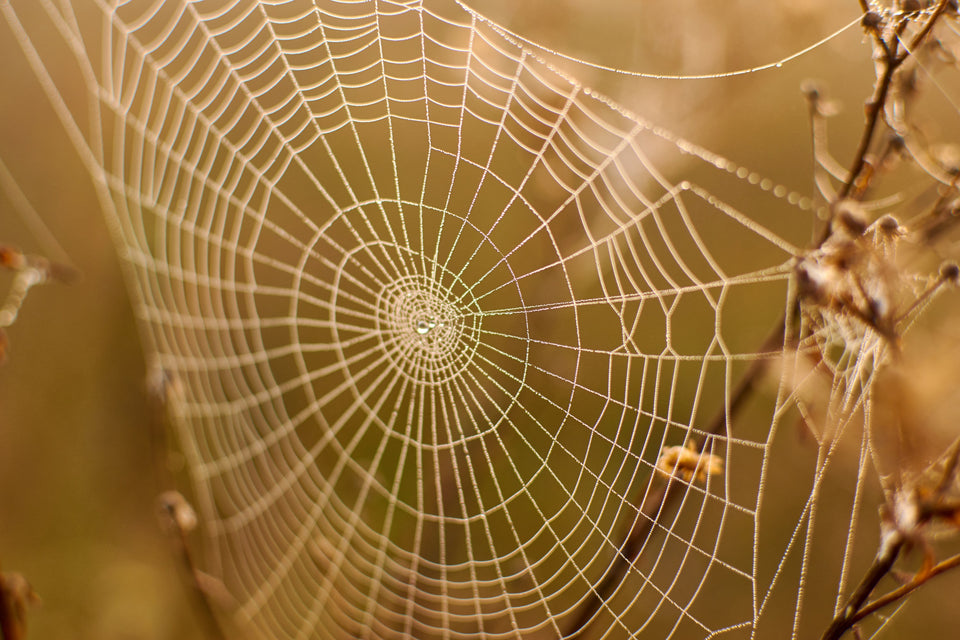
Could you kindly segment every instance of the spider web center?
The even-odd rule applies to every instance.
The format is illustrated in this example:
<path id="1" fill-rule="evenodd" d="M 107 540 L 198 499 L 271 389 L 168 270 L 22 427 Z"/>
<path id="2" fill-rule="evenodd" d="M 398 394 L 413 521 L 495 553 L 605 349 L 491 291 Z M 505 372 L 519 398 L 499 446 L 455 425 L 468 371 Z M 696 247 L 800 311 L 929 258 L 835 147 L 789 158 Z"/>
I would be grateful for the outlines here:
<path id="1" fill-rule="evenodd" d="M 481 316 L 479 307 L 467 288 L 453 278 L 452 273 L 432 264 L 434 274 L 414 274 L 386 284 L 378 296 L 374 319 L 380 346 L 391 365 L 400 374 L 415 384 L 440 385 L 459 375 L 468 366 L 476 352 L 481 330 Z"/>

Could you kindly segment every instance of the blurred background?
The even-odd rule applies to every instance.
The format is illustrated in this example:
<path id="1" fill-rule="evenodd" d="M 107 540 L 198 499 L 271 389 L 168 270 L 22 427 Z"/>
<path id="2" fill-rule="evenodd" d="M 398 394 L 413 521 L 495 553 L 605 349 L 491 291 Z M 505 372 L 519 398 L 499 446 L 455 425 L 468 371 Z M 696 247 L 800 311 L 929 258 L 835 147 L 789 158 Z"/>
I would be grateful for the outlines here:
<path id="1" fill-rule="evenodd" d="M 175 557 L 155 522 L 155 501 L 158 494 L 140 344 L 119 267 L 93 188 L 6 22 L 0 20 L 0 158 L 83 277 L 69 286 L 56 283 L 33 289 L 8 335 L 7 361 L 0 367 L 0 569 L 24 574 L 44 601 L 30 615 L 30 637 L 115 640 L 201 637 Z M 857 0 L 794 0 L 790 2 L 679 0 L 672 2 L 608 0 L 471 0 L 469 6 L 544 47 L 612 67 L 660 75 L 708 74 L 757 67 L 783 59 L 859 19 Z M 861 29 L 857 25 L 807 54 L 778 68 L 711 80 L 661 80 L 626 76 L 542 55 L 634 112 L 799 192 L 812 195 L 812 156 L 806 104 L 800 93 L 801 81 L 815 77 L 843 111 L 830 122 L 831 146 L 841 164 L 848 164 L 862 127 L 862 104 L 873 86 L 873 65 Z M 953 628 L 960 575 L 948 575 L 919 592 L 882 637 L 912 638 Z M 59 260 L 35 228 L 37 221 L 17 216 L 15 194 L 0 191 L 0 243 Z M 932 89 L 931 120 L 945 140 L 960 131 L 957 108 Z M 13 274 L 0 271 L 0 297 L 9 289 Z M 82 99 L 84 87 L 78 77 L 72 98 Z M 14 2 L 22 12 L 28 2 Z M 92 8 L 77 2 L 79 12 Z"/>

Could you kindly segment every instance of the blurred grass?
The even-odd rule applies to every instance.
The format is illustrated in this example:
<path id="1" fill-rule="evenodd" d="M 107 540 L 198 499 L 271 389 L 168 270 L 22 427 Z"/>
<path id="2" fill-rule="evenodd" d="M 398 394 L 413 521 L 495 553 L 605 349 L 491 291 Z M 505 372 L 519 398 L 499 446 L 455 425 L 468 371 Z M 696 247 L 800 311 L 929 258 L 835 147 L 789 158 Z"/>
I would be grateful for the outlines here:
<path id="1" fill-rule="evenodd" d="M 150 639 L 200 637 L 173 559 L 154 522 L 153 501 L 159 490 L 155 483 L 143 381 L 144 365 L 119 267 L 88 179 L 13 41 L 4 30 L 0 39 L 3 91 L 0 97 L 0 154 L 84 277 L 74 285 L 35 288 L 9 334 L 9 359 L 0 369 L 0 566 L 24 573 L 44 600 L 31 615 L 31 638 Z M 662 73 L 696 73 L 754 66 L 775 60 L 817 39 L 856 16 L 856 2 L 825 0 L 790 3 L 786 17 L 754 2 L 723 3 L 705 10 L 706 3 L 627 3 L 611 0 L 540 0 L 523 3 L 489 0 L 470 4 L 539 43 L 620 67 Z M 859 31 L 855 29 L 804 58 L 779 69 L 726 80 L 677 82 L 630 79 L 571 66 L 567 70 L 645 116 L 796 189 L 809 192 L 812 163 L 800 80 L 815 75 L 847 106 L 841 120 L 831 123 L 834 148 L 844 164 L 861 129 L 861 102 L 872 84 L 872 67 Z M 883 638 L 914 638 L 952 628 L 960 579 L 956 572 L 923 588 Z M 9 200 L 0 195 L 0 241 L 40 255 L 49 252 L 14 214 Z M 0 273 L 0 292 L 6 292 L 11 275 Z"/>
<path id="2" fill-rule="evenodd" d="M 0 57 L 8 62 L 1 75 L 5 88 L 0 97 L 0 151 L 12 174 L 83 276 L 70 286 L 56 283 L 32 289 L 16 323 L 8 331 L 9 346 L 6 363 L 0 367 L 0 567 L 23 573 L 43 600 L 29 617 L 30 638 L 127 639 L 152 640 L 199 637 L 172 556 L 154 521 L 154 498 L 157 493 L 143 384 L 143 359 L 118 263 L 89 180 L 14 42 L 5 32 L 0 38 Z M 0 196 L 0 242 L 58 260 L 18 216 L 7 193 Z M 0 272 L 0 295 L 5 295 L 13 276 Z"/>

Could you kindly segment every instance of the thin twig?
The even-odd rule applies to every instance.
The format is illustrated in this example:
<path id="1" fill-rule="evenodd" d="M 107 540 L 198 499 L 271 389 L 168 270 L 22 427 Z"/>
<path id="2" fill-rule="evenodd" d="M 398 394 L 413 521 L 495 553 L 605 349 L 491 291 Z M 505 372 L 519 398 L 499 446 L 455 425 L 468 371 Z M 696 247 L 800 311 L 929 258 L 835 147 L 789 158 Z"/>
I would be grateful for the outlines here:
<path id="1" fill-rule="evenodd" d="M 883 72 L 875 87 L 874 93 L 867 103 L 866 124 L 857 149 L 853 166 L 838 195 L 838 200 L 850 197 L 862 197 L 862 189 L 853 190 L 867 164 L 867 158 L 895 73 L 901 65 L 920 45 L 929 34 L 939 18 L 950 4 L 950 0 L 940 0 L 930 17 L 902 51 L 900 51 L 900 37 L 908 23 L 907 19 L 901 20 L 891 37 L 891 42 L 886 42 L 877 28 L 869 29 L 883 52 Z M 865 16 L 869 11 L 869 7 L 861 0 L 861 7 L 865 7 Z"/>
<path id="2" fill-rule="evenodd" d="M 197 568 L 189 542 L 188 533 L 196 525 L 196 516 L 181 494 L 174 491 L 169 491 L 160 496 L 159 503 L 161 522 L 171 541 L 179 562 L 187 577 L 193 597 L 194 607 L 208 637 L 214 640 L 227 640 L 227 636 L 222 627 L 211 600 L 211 589 L 223 590 L 220 584 L 211 585 L 212 578 Z"/>
<path id="3" fill-rule="evenodd" d="M 198 569 L 187 534 L 196 524 L 196 516 L 186 499 L 176 491 L 167 491 L 158 498 L 160 523 L 171 542 L 171 546 L 190 588 L 193 607 L 211 640 L 224 640 L 228 638 L 212 601 L 212 591 L 227 591 L 221 584 L 212 584 L 213 579 Z M 167 452 L 171 449 L 166 434 L 177 397 L 182 391 L 176 378 L 158 365 L 148 374 L 147 393 L 150 404 L 150 424 L 156 458 L 154 466 L 158 487 L 169 487 L 175 485 L 168 466 Z"/>
<path id="4" fill-rule="evenodd" d="M 889 573 L 905 545 L 907 541 L 898 533 L 891 533 L 889 538 L 885 541 L 860 583 L 842 610 L 837 615 L 822 636 L 822 640 L 838 640 L 855 623 L 854 619 L 880 581 Z"/>
<path id="5" fill-rule="evenodd" d="M 862 197 L 862 189 L 852 190 L 867 165 L 867 154 L 872 142 L 884 101 L 889 91 L 895 70 L 893 64 L 886 64 L 880 80 L 877 84 L 873 95 L 867 103 L 867 122 L 856 153 L 854 164 L 845 182 L 838 193 L 838 201 L 849 197 Z"/>
<path id="6" fill-rule="evenodd" d="M 955 479 L 960 455 L 960 440 L 957 440 L 947 452 L 940 479 L 929 496 L 922 498 L 923 492 L 911 493 L 915 506 L 915 520 L 904 523 L 886 521 L 884 534 L 881 539 L 881 549 L 858 587 L 824 633 L 822 640 L 837 640 L 861 620 L 882 608 L 900 600 L 937 575 L 960 565 L 960 554 L 933 565 L 932 552 L 920 535 L 923 527 L 937 519 L 945 518 L 954 522 L 960 506 L 945 499 L 948 488 Z M 915 542 L 919 538 L 927 552 L 923 566 L 909 582 L 867 603 L 868 599 L 883 577 L 890 573 L 898 558 L 910 548 L 909 542 Z M 891 512 L 897 513 L 898 509 L 894 507 Z"/>
<path id="7" fill-rule="evenodd" d="M 940 17 L 946 10 L 951 3 L 951 0 L 940 0 L 930 17 L 921 29 L 917 33 L 901 54 L 896 64 L 899 65 L 915 51 L 925 39 L 931 31 Z"/>
<path id="8" fill-rule="evenodd" d="M 944 497 L 952 482 L 956 477 L 958 466 L 960 463 L 960 439 L 958 437 L 947 451 L 943 474 L 940 481 L 935 489 L 934 497 L 939 498 Z"/>
<path id="9" fill-rule="evenodd" d="M 893 603 L 903 598 L 933 578 L 949 570 L 960 566 L 960 554 L 949 558 L 918 574 L 911 581 L 864 605 L 850 620 L 851 625 L 855 624 L 868 616 Z"/>

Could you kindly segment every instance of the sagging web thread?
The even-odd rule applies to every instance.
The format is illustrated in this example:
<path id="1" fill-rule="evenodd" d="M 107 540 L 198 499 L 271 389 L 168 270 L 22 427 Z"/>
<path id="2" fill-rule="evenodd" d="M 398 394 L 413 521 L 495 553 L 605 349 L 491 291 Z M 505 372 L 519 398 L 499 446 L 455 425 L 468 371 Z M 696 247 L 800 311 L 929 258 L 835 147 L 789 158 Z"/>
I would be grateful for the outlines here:
<path id="1" fill-rule="evenodd" d="M 590 624 L 597 637 L 704 637 L 752 630 L 777 598 L 794 599 L 812 571 L 809 556 L 826 457 L 816 460 L 813 489 L 801 512 L 770 534 L 761 513 L 777 500 L 771 469 L 774 434 L 795 400 L 790 386 L 771 387 L 753 415 L 709 434 L 704 427 L 725 405 L 740 373 L 759 357 L 756 331 L 790 310 L 792 273 L 813 225 L 810 201 L 628 113 L 504 37 L 500 28 L 452 2 L 151 2 L 99 3 L 93 30 L 69 3 L 42 2 L 43 11 L 73 52 L 92 96 L 88 105 L 67 105 L 12 3 L 0 6 L 98 185 L 129 279 L 150 357 L 171 385 L 169 404 L 200 514 L 204 571 L 218 578 L 235 601 L 231 618 L 267 637 L 561 637 L 614 561 L 624 532 L 636 523 L 662 451 L 699 436 L 723 471 L 672 478 L 683 485 L 679 506 L 657 516 L 640 555 Z M 843 396 L 851 416 L 862 397 Z M 800 598 L 787 623 L 796 629 Z"/>

